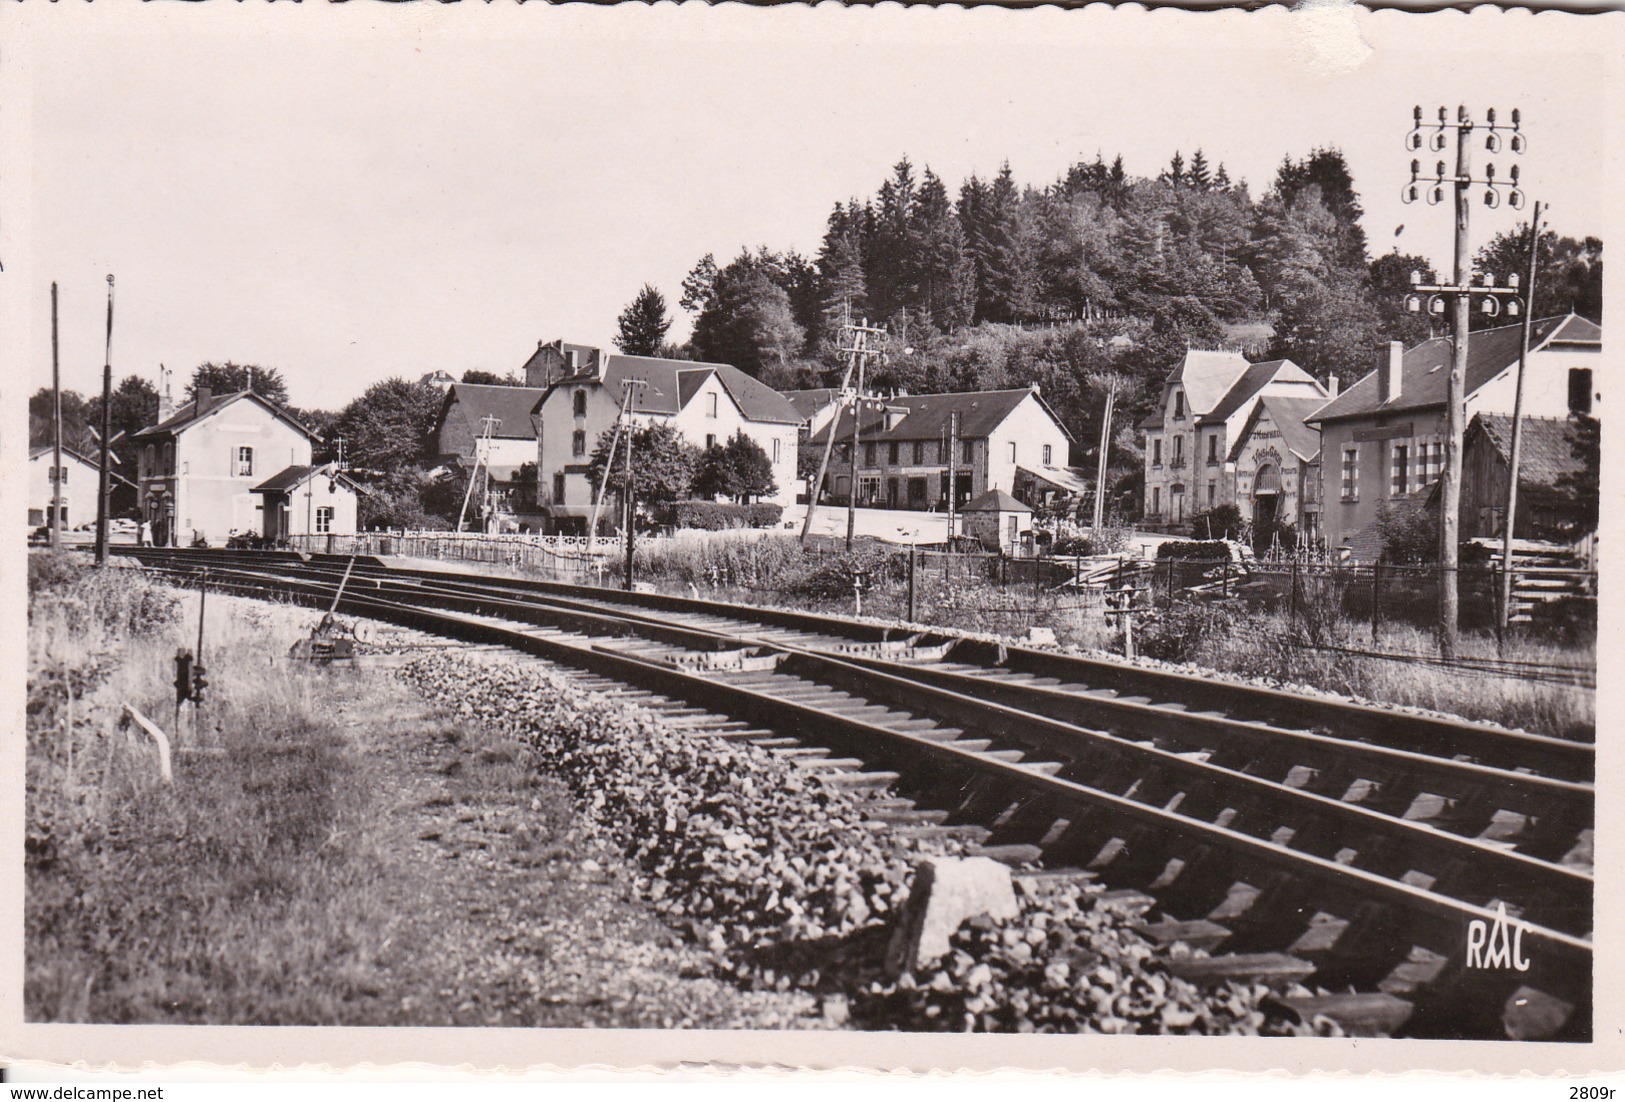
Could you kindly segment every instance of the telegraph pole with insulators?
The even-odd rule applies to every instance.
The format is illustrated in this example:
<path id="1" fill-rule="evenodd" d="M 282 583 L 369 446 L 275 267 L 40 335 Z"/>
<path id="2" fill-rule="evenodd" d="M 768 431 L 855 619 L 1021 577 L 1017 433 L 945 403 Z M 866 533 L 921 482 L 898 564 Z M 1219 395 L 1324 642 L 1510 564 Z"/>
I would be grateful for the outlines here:
<path id="1" fill-rule="evenodd" d="M 1475 122 L 1464 106 L 1458 108 L 1456 121 L 1450 122 L 1447 108 L 1439 107 L 1437 124 L 1424 127 L 1422 107 L 1414 108 L 1414 126 L 1407 138 L 1407 148 L 1415 153 L 1426 146 L 1435 153 L 1443 152 L 1455 137 L 1456 159 L 1454 174 L 1448 173 L 1445 160 L 1438 160 L 1433 178 L 1424 177 L 1419 159 L 1411 161 L 1411 178 L 1402 193 L 1404 203 L 1416 202 L 1425 192 L 1429 205 L 1441 204 L 1448 188 L 1453 195 L 1455 231 L 1453 280 L 1450 284 L 1422 285 L 1419 274 L 1412 274 L 1413 293 L 1407 297 L 1407 308 L 1419 312 L 1425 294 L 1430 315 L 1443 315 L 1448 307 L 1453 319 L 1453 346 L 1447 382 L 1444 453 L 1444 465 L 1440 480 L 1439 579 L 1439 645 L 1441 657 L 1451 661 L 1456 657 L 1459 628 L 1459 523 L 1465 408 L 1465 388 L 1472 307 L 1476 296 L 1487 316 L 1501 313 L 1500 297 L 1513 296 L 1508 312 L 1516 312 L 1517 287 L 1472 286 L 1469 234 L 1470 189 L 1482 185 L 1486 207 L 1499 207 L 1504 188 L 1509 206 L 1521 210 L 1526 200 L 1519 184 L 1519 167 L 1513 166 L 1508 175 L 1498 181 L 1494 164 L 1486 164 L 1482 178 L 1471 174 L 1471 138 L 1476 127 L 1486 130 L 1486 151 L 1500 153 L 1503 133 L 1510 133 L 1506 144 L 1512 153 L 1521 154 L 1527 149 L 1517 109 L 1511 112 L 1511 125 L 1497 123 L 1494 109 L 1488 111 L 1482 124 Z"/>

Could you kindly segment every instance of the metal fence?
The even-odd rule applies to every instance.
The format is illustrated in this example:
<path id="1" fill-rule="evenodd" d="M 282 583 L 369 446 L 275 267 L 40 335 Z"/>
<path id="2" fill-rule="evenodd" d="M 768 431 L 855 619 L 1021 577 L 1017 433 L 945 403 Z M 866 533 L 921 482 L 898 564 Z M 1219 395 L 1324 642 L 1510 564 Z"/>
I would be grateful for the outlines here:
<path id="1" fill-rule="evenodd" d="M 1293 628 L 1300 617 L 1331 614 L 1370 624 L 1374 638 L 1385 624 L 1408 624 L 1426 628 L 1436 624 L 1445 569 L 1435 565 L 1351 564 L 1165 559 L 1143 565 L 1143 583 L 1153 602 L 1165 606 L 1182 595 L 1197 593 L 1242 598 L 1286 613 Z M 1593 570 L 1534 567 L 1513 569 L 1512 620 L 1517 623 L 1550 618 L 1594 616 L 1598 574 Z M 1460 625 L 1465 629 L 1494 629 L 1500 620 L 1502 573 L 1497 564 L 1457 567 Z"/>
<path id="2" fill-rule="evenodd" d="M 560 580 L 598 580 L 621 549 L 622 543 L 601 538 L 591 542 L 584 537 L 442 532 L 377 532 L 349 535 L 323 534 L 288 537 L 287 546 L 294 551 L 346 555 L 400 556 L 432 560 L 490 564 L 541 573 Z"/>

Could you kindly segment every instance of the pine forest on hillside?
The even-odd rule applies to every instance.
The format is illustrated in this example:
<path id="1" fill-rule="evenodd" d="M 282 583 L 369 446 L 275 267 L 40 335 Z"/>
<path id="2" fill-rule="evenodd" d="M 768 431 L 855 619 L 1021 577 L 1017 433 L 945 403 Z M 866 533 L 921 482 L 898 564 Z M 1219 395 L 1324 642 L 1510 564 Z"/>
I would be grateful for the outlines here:
<path id="1" fill-rule="evenodd" d="M 1074 462 L 1092 451 L 1107 388 L 1116 385 L 1120 412 L 1111 463 L 1131 472 L 1139 463 L 1133 426 L 1157 397 L 1162 380 L 1187 347 L 1238 349 L 1252 357 L 1287 357 L 1317 377 L 1349 383 L 1367 373 L 1378 348 L 1390 339 L 1412 344 L 1430 336 L 1428 318 L 1405 313 L 1403 300 L 1413 271 L 1437 277 L 1429 261 L 1394 250 L 1373 260 L 1355 184 L 1340 151 L 1325 149 L 1282 163 L 1260 198 L 1199 150 L 1187 159 L 1177 152 L 1156 179 L 1131 178 L 1119 158 L 1077 164 L 1047 187 L 1019 186 L 1008 163 L 989 181 L 973 175 L 952 195 L 945 180 L 903 158 L 871 198 L 835 202 L 816 257 L 758 248 L 719 266 L 713 254 L 699 260 L 684 283 L 681 305 L 695 315 L 692 339 L 678 354 L 734 364 L 781 389 L 830 385 L 840 380 L 839 323 L 845 313 L 889 326 L 892 353 L 871 381 L 877 390 L 957 391 L 1037 384 L 1079 442 Z M 1568 311 L 1600 317 L 1602 242 L 1544 235 L 1538 315 Z M 1479 261 L 1499 275 L 1522 266 L 1528 226 L 1522 225 L 1483 247 Z"/>
<path id="2" fill-rule="evenodd" d="M 1116 494 L 1132 509 L 1142 460 L 1137 423 L 1160 394 L 1160 383 L 1188 347 L 1235 349 L 1252 357 L 1287 356 L 1317 377 L 1349 383 L 1367 372 L 1384 341 L 1416 342 L 1430 336 L 1428 318 L 1404 312 L 1411 272 L 1437 277 L 1428 261 L 1393 250 L 1372 260 L 1357 189 L 1341 152 L 1324 149 L 1282 163 L 1261 198 L 1198 150 L 1187 159 L 1178 153 L 1154 180 L 1127 176 L 1120 158 L 1079 163 L 1047 187 L 1019 186 L 1008 163 L 989 181 L 973 175 L 954 191 L 932 171 L 901 159 L 873 197 L 835 202 L 816 257 L 758 247 L 720 265 L 707 254 L 684 279 L 679 305 L 695 317 L 689 342 L 671 344 L 666 299 L 652 283 L 644 284 L 620 315 L 616 343 L 624 352 L 730 363 L 780 389 L 832 385 L 842 378 L 839 323 L 847 315 L 888 326 L 891 352 L 866 383 L 876 391 L 938 392 L 1037 386 L 1075 439 L 1071 462 L 1093 464 L 1107 390 L 1118 393 L 1110 462 Z M 362 523 L 423 526 L 457 514 L 456 482 L 446 480 L 432 431 L 443 394 L 415 377 L 380 380 L 339 411 L 300 408 L 276 367 L 225 362 L 198 364 L 178 397 L 187 402 L 200 385 L 219 393 L 250 387 L 292 412 L 320 435 L 316 461 L 332 459 L 342 438 L 346 463 L 372 481 Z M 1602 242 L 1543 233 L 1536 315 L 1574 312 L 1601 318 Z M 154 422 L 159 396 L 150 382 L 132 374 L 113 392 L 113 438 Z M 93 451 L 101 398 L 63 393 L 65 443 Z M 1498 275 L 1522 268 L 1527 252 L 1526 223 L 1487 242 L 1477 256 L 1483 271 Z M 30 399 L 30 443 L 49 443 L 51 395 L 43 388 Z M 470 368 L 462 381 L 516 385 L 518 377 Z"/>

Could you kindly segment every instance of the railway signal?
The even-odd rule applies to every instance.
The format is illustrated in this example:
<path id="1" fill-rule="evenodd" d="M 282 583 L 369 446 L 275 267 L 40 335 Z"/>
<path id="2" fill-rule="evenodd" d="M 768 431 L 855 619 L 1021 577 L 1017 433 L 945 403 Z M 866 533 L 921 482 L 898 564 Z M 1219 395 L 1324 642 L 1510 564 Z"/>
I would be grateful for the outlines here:
<path id="1" fill-rule="evenodd" d="M 175 658 L 175 674 L 174 685 L 176 692 L 175 704 L 177 708 L 191 697 L 194 657 L 190 650 L 183 648 L 177 650 Z"/>

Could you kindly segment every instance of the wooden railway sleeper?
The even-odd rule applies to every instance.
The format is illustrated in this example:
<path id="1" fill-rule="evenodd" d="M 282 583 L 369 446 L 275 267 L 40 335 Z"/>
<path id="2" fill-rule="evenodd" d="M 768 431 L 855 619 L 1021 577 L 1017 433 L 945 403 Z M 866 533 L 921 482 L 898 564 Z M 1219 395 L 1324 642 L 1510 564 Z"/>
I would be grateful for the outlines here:
<path id="1" fill-rule="evenodd" d="M 1242 875 L 1232 855 L 1215 846 L 1196 845 L 1184 850 L 1165 869 L 1163 876 L 1152 886 L 1162 908 L 1173 913 L 1211 917 L 1212 913 L 1231 896 Z"/>
<path id="2" fill-rule="evenodd" d="M 1364 900 L 1344 915 L 1346 925 L 1338 937 L 1318 960 L 1317 982 L 1328 988 L 1352 988 L 1362 990 L 1375 990 L 1380 982 L 1397 967 L 1408 960 L 1417 942 L 1407 915 L 1395 908 Z"/>
<path id="3" fill-rule="evenodd" d="M 1023 801 L 1010 810 L 999 820 L 995 820 L 993 831 L 985 841 L 986 845 L 1030 844 L 1039 845 L 1050 832 L 1058 817 L 1058 812 L 1050 801 L 1041 798 Z"/>

